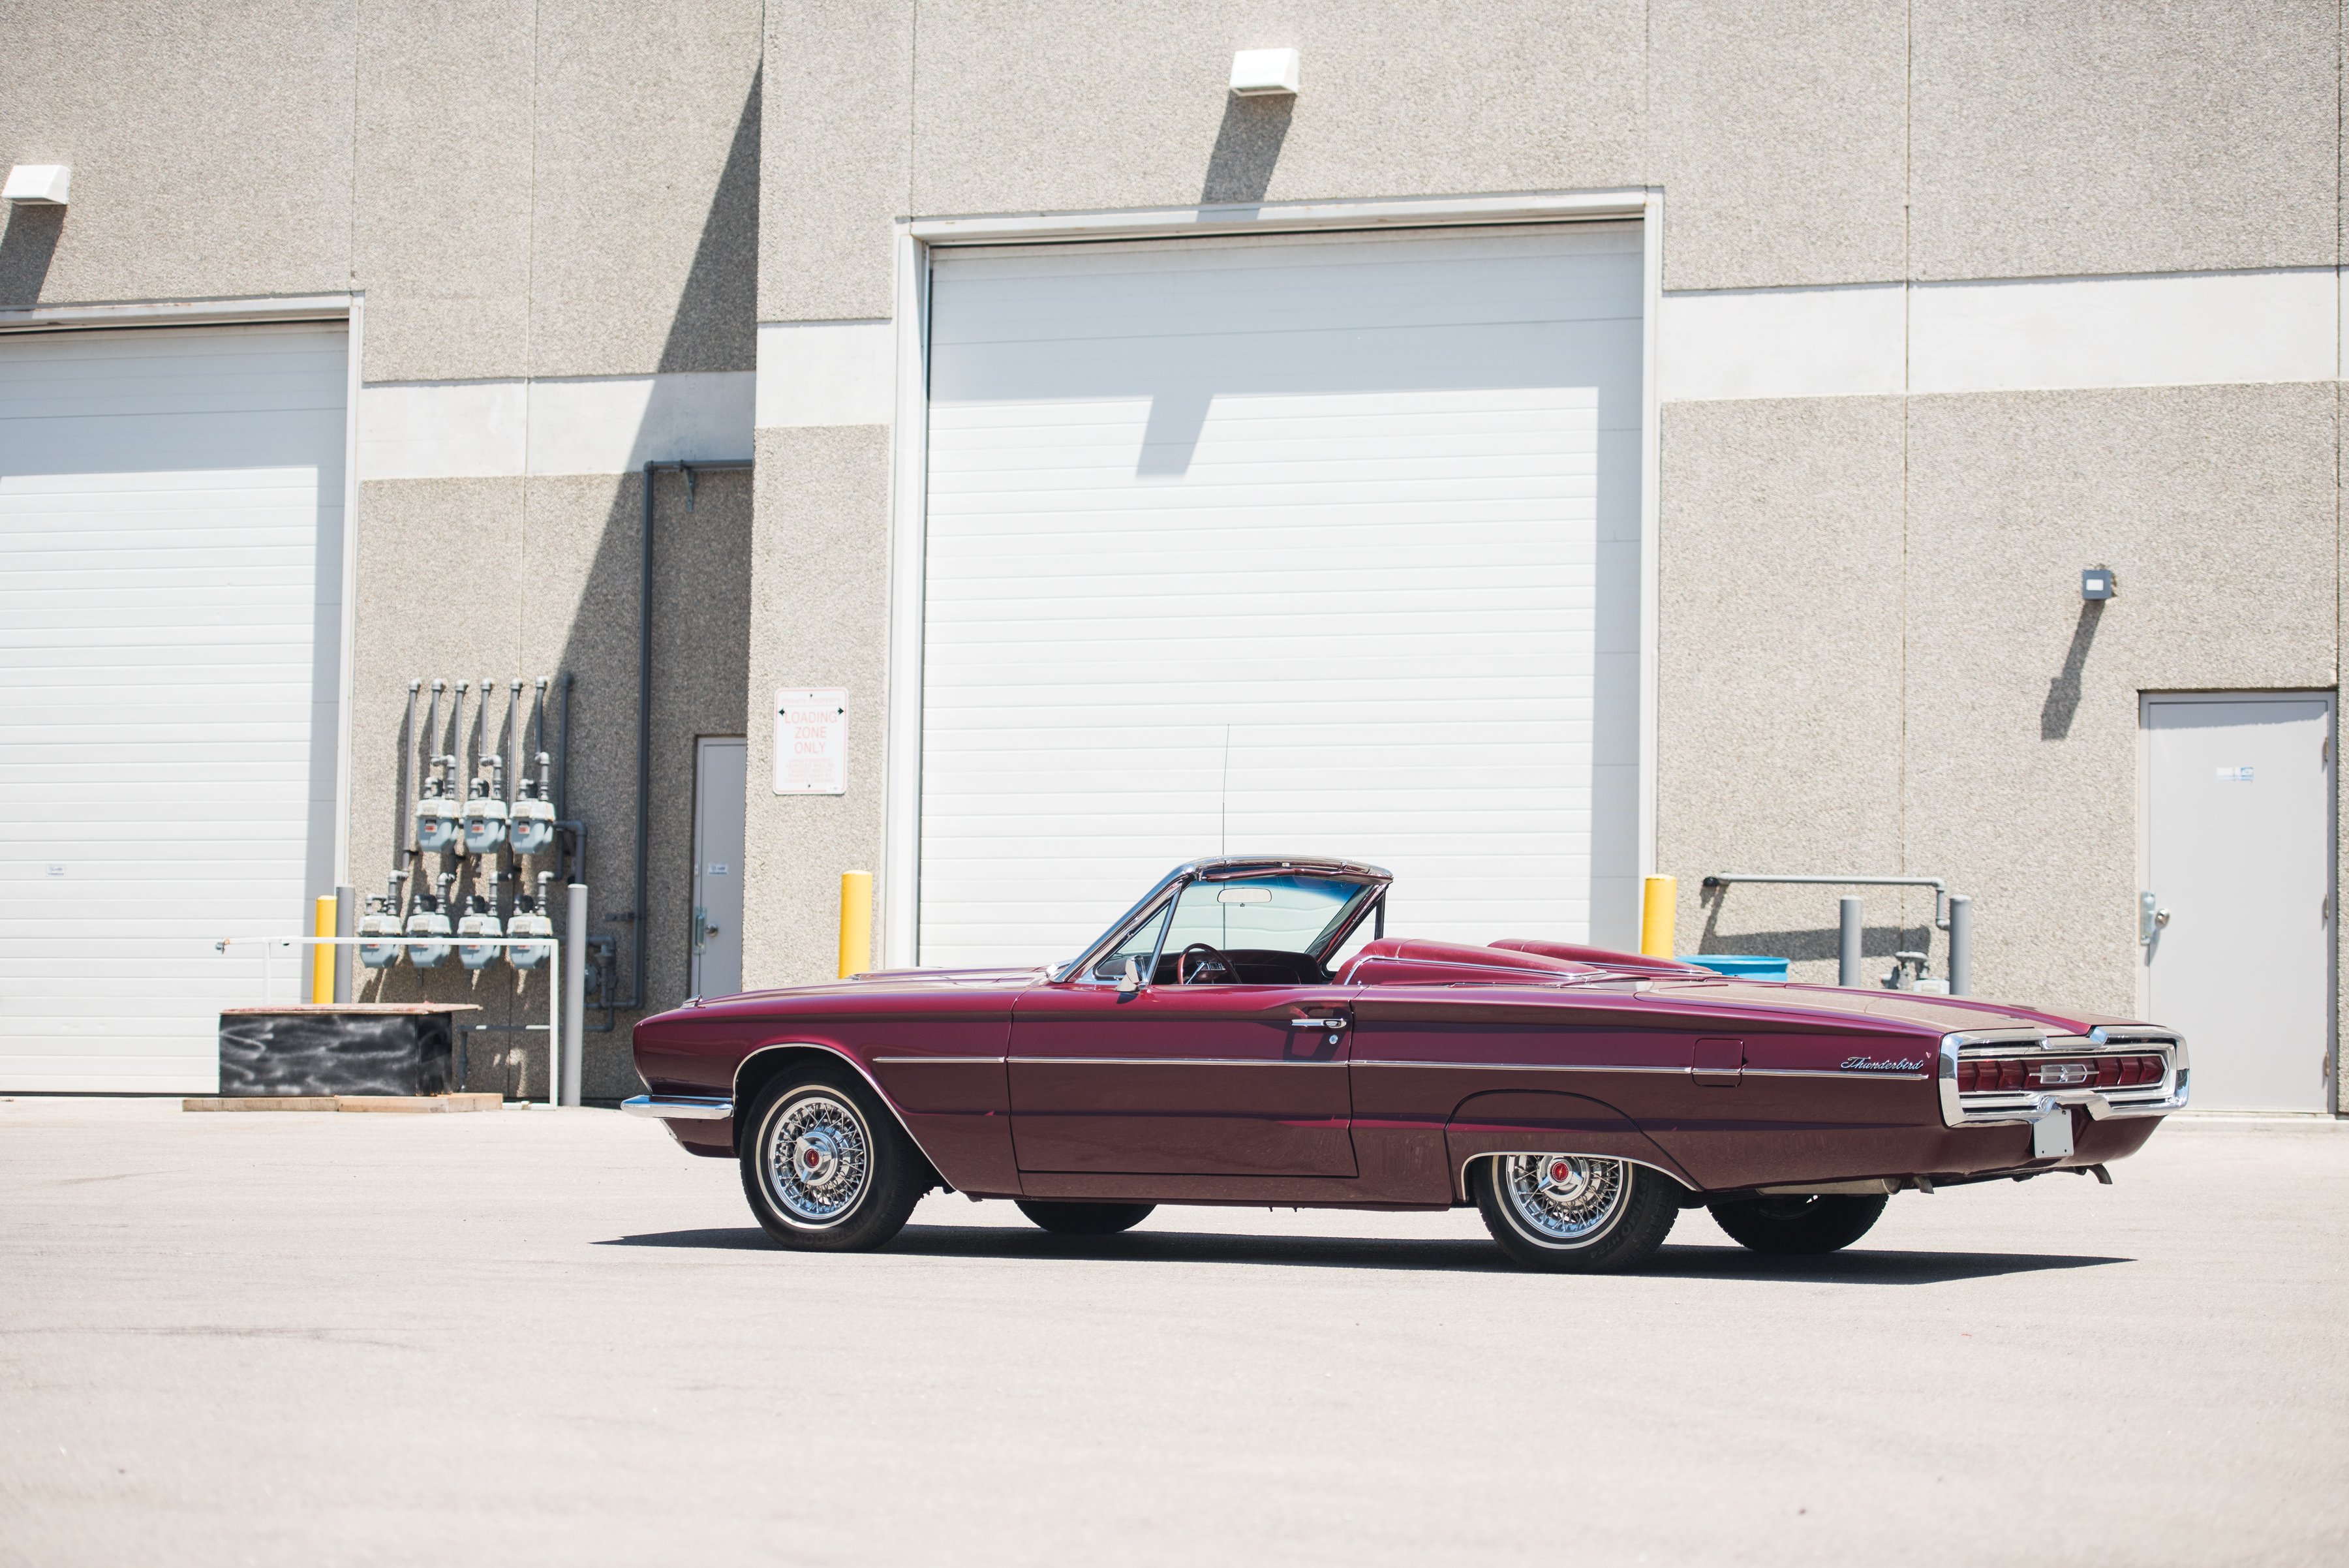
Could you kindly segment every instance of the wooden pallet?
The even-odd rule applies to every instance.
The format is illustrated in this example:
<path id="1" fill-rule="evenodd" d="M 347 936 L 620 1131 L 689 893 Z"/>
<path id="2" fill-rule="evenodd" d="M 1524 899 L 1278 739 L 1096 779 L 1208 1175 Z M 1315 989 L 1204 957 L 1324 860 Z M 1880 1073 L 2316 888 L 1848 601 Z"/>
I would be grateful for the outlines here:
<path id="1" fill-rule="evenodd" d="M 503 1096 L 495 1093 L 460 1093 L 436 1096 L 261 1096 L 189 1097 L 182 1099 L 183 1112 L 346 1112 L 424 1114 L 493 1111 L 502 1107 Z"/>

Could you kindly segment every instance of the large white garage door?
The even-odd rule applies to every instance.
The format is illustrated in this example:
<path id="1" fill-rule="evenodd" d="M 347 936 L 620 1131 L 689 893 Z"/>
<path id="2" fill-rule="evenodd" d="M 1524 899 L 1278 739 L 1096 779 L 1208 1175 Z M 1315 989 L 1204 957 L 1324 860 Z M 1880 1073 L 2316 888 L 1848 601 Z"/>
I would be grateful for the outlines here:
<path id="1" fill-rule="evenodd" d="M 221 1004 L 258 1001 L 258 959 L 215 953 L 220 936 L 301 931 L 306 897 L 331 884 L 347 333 L 342 327 L 255 327 L 0 337 L 0 1087 L 19 1090 L 205 1091 L 214 1086 L 216 1013 Z M 276 996 L 291 996 L 288 962 L 279 960 Z"/>
<path id="2" fill-rule="evenodd" d="M 1587 227 L 1052 246 L 940 254 L 933 271 L 918 924 L 922 963 L 1015 961 L 1069 956 L 1171 865 L 1223 850 L 1324 854 L 1381 863 L 1399 874 L 1392 930 L 1475 940 L 1517 934 L 1630 943 L 1636 932 L 1641 260 L 1636 227 Z"/>

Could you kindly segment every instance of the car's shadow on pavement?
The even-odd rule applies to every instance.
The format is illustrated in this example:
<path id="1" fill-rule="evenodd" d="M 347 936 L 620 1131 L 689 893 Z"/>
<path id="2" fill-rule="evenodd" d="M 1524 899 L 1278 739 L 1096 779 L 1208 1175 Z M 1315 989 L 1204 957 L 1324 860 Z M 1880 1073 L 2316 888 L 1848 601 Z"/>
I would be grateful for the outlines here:
<path id="1" fill-rule="evenodd" d="M 883 1251 L 886 1255 L 971 1259 L 1253 1264 L 1281 1267 L 1520 1273 L 1490 1242 L 1476 1240 L 1263 1236 L 1145 1229 L 1102 1238 L 1071 1238 L 1007 1227 L 910 1225 Z M 2031 1272 L 2127 1263 L 2132 1259 L 2094 1255 L 1917 1251 L 1858 1249 L 1821 1256 L 1771 1258 L 1730 1246 L 1669 1246 L 1637 1273 L 1649 1277 L 1890 1285 L 1928 1284 Z M 749 1227 L 647 1233 L 614 1238 L 597 1245 L 701 1250 L 777 1250 L 760 1229 Z"/>

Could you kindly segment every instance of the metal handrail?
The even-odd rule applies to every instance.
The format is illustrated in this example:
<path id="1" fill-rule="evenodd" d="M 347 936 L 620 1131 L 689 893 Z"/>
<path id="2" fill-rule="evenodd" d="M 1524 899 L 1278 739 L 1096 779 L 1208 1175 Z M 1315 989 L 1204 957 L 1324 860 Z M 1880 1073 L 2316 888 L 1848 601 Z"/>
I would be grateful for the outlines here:
<path id="1" fill-rule="evenodd" d="M 1889 886 L 1930 888 L 1936 892 L 1935 928 L 1945 931 L 1950 929 L 1949 901 L 1950 894 L 1946 879 L 1935 877 L 1892 877 L 1853 875 L 1773 875 L 1741 873 L 1707 874 L 1701 886 L 1708 889 L 1736 883 L 1833 886 Z"/>
<path id="2" fill-rule="evenodd" d="M 274 981 L 271 955 L 277 948 L 376 945 L 419 946 L 452 945 L 460 940 L 471 945 L 502 948 L 543 945 L 548 949 L 546 970 L 549 978 L 548 1030 L 550 1045 L 548 1108 L 557 1106 L 562 1089 L 565 1041 L 562 1025 L 562 996 L 564 976 L 560 937 L 459 937 L 449 935 L 419 937 L 375 935 L 347 937 L 245 936 L 218 939 L 214 950 L 224 954 L 232 945 L 263 944 L 263 1006 L 273 1005 L 270 994 Z"/>

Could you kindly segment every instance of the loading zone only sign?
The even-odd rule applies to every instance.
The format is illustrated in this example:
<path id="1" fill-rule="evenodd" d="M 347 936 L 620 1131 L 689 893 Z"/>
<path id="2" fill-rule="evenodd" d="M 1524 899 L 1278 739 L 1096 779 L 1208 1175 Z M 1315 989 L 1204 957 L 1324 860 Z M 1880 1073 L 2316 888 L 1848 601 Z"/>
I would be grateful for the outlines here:
<path id="1" fill-rule="evenodd" d="M 846 731 L 846 691 L 843 690 L 781 690 L 776 694 L 774 792 L 779 794 L 843 794 L 845 791 Z"/>

